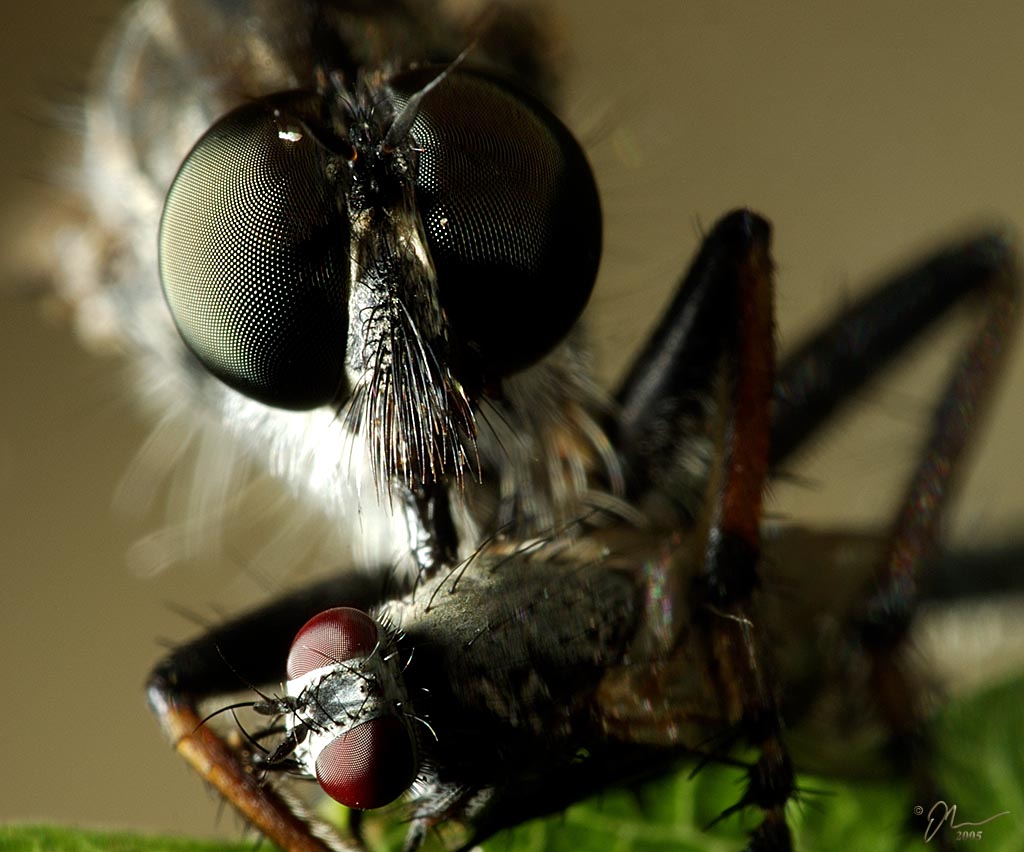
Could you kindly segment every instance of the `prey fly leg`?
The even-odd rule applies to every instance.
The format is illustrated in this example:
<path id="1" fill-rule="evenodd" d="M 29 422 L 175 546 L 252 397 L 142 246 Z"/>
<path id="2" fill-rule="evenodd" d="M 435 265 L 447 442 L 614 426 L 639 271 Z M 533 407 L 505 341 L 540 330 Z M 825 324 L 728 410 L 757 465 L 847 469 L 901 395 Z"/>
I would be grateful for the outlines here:
<path id="1" fill-rule="evenodd" d="M 176 648 L 151 672 L 147 686 L 148 702 L 176 751 L 252 824 L 284 849 L 306 852 L 351 848 L 326 826 L 318 825 L 315 832 L 294 797 L 284 798 L 264 778 L 253 757 L 261 755 L 259 741 L 230 744 L 203 720 L 200 702 L 253 685 L 280 684 L 286 680 L 285 659 L 280 652 L 304 624 L 322 611 L 326 601 L 345 601 L 348 606 L 371 610 L 386 598 L 386 572 L 368 573 L 350 572 L 287 595 L 259 610 L 226 622 L 197 639 Z"/>

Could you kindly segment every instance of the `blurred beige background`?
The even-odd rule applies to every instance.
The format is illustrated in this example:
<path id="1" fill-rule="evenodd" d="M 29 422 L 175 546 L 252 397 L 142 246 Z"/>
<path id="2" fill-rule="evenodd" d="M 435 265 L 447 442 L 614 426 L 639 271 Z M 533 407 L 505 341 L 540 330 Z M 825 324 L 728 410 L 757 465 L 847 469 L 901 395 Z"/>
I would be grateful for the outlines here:
<path id="1" fill-rule="evenodd" d="M 877 274 L 978 223 L 998 222 L 1024 233 L 1024 56 L 1024 6 L 1018 3 L 884 2 L 833 4 L 834 12 L 809 15 L 804 4 L 557 0 L 567 42 L 567 117 L 589 149 L 603 191 L 608 225 L 606 259 L 593 309 L 606 374 L 642 339 L 695 245 L 699 226 L 736 205 L 754 205 L 775 223 L 780 336 L 784 345 Z M 168 603 L 206 613 L 230 611 L 266 596 L 265 589 L 229 559 L 200 558 L 149 579 L 130 569 L 125 554 L 161 517 L 131 520 L 112 511 L 115 490 L 147 434 L 114 363 L 86 355 L 66 329 L 46 320 L 26 291 L 29 278 L 7 276 L 0 308 L 0 567 L 0 723 L 5 767 L 0 777 L 0 820 L 43 820 L 97 826 L 237 836 L 236 824 L 167 749 L 144 707 L 141 685 L 164 640 L 184 639 L 193 629 Z M 15 252 L 13 222 L 52 195 L 53 152 L 67 134 L 59 104 L 73 103 L 97 40 L 121 3 L 36 1 L 7 14 L 0 45 L 4 256 Z M 887 377 L 852 418 L 795 468 L 807 481 L 775 487 L 776 510 L 803 520 L 869 523 L 885 516 L 901 462 L 911 457 L 929 403 L 928 382 L 916 374 Z M 954 529 L 959 540 L 981 541 L 1019 532 L 1024 519 L 1020 427 L 1024 419 L 1024 354 L 1018 351 L 967 486 Z M 924 346 L 932 354 L 948 353 L 955 337 L 939 336 Z"/>

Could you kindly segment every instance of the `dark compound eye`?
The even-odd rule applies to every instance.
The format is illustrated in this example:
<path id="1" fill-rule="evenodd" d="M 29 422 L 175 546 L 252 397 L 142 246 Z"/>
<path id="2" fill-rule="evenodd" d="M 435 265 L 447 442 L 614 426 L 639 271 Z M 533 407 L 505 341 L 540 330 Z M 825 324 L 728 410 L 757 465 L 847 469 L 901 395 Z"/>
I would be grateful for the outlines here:
<path id="1" fill-rule="evenodd" d="M 327 151 L 316 138 L 325 106 L 316 95 L 292 91 L 244 105 L 222 118 L 201 138 L 180 168 L 166 200 L 160 233 L 160 273 L 168 303 L 183 339 L 208 370 L 234 388 L 272 406 L 301 409 L 345 401 L 349 394 L 344 370 L 348 332 L 350 233 L 345 201 L 326 174 Z M 561 340 L 582 311 L 594 283 L 601 248 L 601 218 L 596 188 L 584 154 L 569 132 L 543 105 L 487 77 L 454 71 L 425 95 L 410 135 L 418 154 L 416 194 L 452 335 L 485 379 L 507 375 L 539 359 Z M 436 77 L 434 69 L 418 69 L 392 80 L 400 104 Z"/>
<path id="2" fill-rule="evenodd" d="M 376 622 L 366 613 L 358 609 L 346 607 L 338 607 L 319 613 L 304 624 L 292 642 L 287 661 L 288 679 L 298 678 L 318 668 L 359 657 L 366 657 L 374 650 L 378 641 L 378 628 Z"/>
<path id="3" fill-rule="evenodd" d="M 232 387 L 267 404 L 301 410 L 343 399 L 346 393 L 343 367 L 347 336 L 349 237 L 347 218 L 339 212 L 330 184 L 324 177 L 323 148 L 310 134 L 304 117 L 317 111 L 315 95 L 287 93 L 242 106 L 222 118 L 199 140 L 179 170 L 166 201 L 159 235 L 160 273 L 166 297 L 181 335 L 206 368 Z"/>
<path id="4" fill-rule="evenodd" d="M 426 95 L 412 130 L 414 148 L 420 151 L 416 187 L 418 205 L 437 272 L 441 300 L 457 337 L 477 353 L 485 375 L 504 375 L 526 366 L 543 356 L 563 338 L 586 305 L 596 276 L 601 248 L 601 211 L 593 176 L 580 146 L 561 122 L 540 103 L 485 76 L 455 70 Z M 406 99 L 436 77 L 436 68 L 403 73 L 390 81 L 398 94 Z"/>

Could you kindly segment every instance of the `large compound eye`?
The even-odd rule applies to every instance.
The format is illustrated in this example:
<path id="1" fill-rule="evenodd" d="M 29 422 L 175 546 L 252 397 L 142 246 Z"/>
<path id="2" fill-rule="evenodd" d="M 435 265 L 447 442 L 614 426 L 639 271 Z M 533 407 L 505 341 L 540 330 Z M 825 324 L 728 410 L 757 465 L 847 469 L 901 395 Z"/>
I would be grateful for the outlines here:
<path id="1" fill-rule="evenodd" d="M 287 672 L 289 680 L 301 677 L 313 670 L 354 658 L 370 656 L 378 642 L 378 630 L 376 622 L 366 613 L 358 609 L 346 607 L 338 607 L 321 612 L 305 623 L 292 642 L 287 661 Z"/>
<path id="2" fill-rule="evenodd" d="M 296 91 L 247 104 L 224 116 L 200 139 L 183 163 L 166 198 L 159 238 L 160 276 L 176 324 L 187 345 L 210 372 L 237 390 L 270 405 L 304 410 L 343 399 L 346 394 L 343 366 L 346 346 L 349 261 L 349 230 L 324 173 L 324 150 L 310 132 L 307 117 L 316 115 L 316 96 Z"/>
<path id="3" fill-rule="evenodd" d="M 369 809 L 381 807 L 391 802 L 409 788 L 415 776 L 414 754 L 408 732 L 401 720 L 394 716 L 382 716 L 356 726 L 337 737 L 322 750 L 316 761 L 316 776 L 323 790 L 332 798 L 350 808 Z"/>
<path id="4" fill-rule="evenodd" d="M 564 337 L 587 303 L 596 275 L 601 249 L 601 213 L 596 187 L 583 151 L 567 129 L 542 104 L 487 77 L 454 70 L 425 96 L 411 133 L 414 147 L 420 152 L 416 186 L 418 203 L 438 277 L 440 298 L 457 337 L 478 354 L 485 375 L 507 375 L 542 357 Z M 436 76 L 436 68 L 406 72 L 391 81 L 398 95 L 406 99 Z"/>
<path id="5" fill-rule="evenodd" d="M 367 809 L 381 807 L 391 802 L 409 788 L 415 776 L 416 766 L 414 746 L 404 722 L 395 715 L 381 715 L 350 728 L 328 742 L 316 757 L 315 768 L 318 781 L 325 792 L 335 800 L 350 808 Z M 352 608 L 334 608 L 315 615 L 299 631 L 290 649 L 287 662 L 287 672 L 290 679 L 301 677 L 318 668 L 360 657 L 367 657 L 377 648 L 379 633 L 376 622 L 365 612 Z"/>

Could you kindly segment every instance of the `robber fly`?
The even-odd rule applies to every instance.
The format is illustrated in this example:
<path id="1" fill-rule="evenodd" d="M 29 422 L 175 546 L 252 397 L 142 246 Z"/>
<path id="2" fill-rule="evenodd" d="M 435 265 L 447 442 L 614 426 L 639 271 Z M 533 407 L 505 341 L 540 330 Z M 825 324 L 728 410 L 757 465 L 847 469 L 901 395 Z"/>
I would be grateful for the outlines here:
<path id="1" fill-rule="evenodd" d="M 1018 299 L 1013 254 L 1001 235 L 984 234 L 942 252 L 854 305 L 775 370 L 770 223 L 749 209 L 730 212 L 711 228 L 661 323 L 612 397 L 590 379 L 577 323 L 593 287 L 601 249 L 601 207 L 585 153 L 555 114 L 541 24 L 532 10 L 514 4 L 404 0 L 318 2 L 146 0 L 129 9 L 90 113 L 84 162 L 94 210 L 88 251 L 65 272 L 88 334 L 129 336 L 147 396 L 224 431 L 346 531 L 362 568 L 292 593 L 176 649 L 151 673 L 149 702 L 177 751 L 263 832 L 287 850 L 362 849 L 358 818 L 344 838 L 306 814 L 287 789 L 293 775 L 315 780 L 327 795 L 359 811 L 404 799 L 408 851 L 444 822 L 464 824 L 464 845 L 607 788 L 671 770 L 683 760 L 740 762 L 746 781 L 732 809 L 756 811 L 750 849 L 792 849 L 786 810 L 798 787 L 785 731 L 809 718 L 856 719 L 878 749 L 902 742 L 904 765 L 930 796 L 924 692 L 904 652 L 922 565 L 933 555 L 948 489 L 1017 319 Z M 769 475 L 852 392 L 951 307 L 974 302 L 981 317 L 937 409 L 930 437 L 888 538 L 826 537 L 799 530 L 762 531 L 762 498 Z M 224 735 L 199 707 L 239 687 L 257 690 L 244 705 L 264 723 Z M 837 576 L 809 607 L 790 606 L 769 591 L 798 581 L 812 558 L 819 576 Z"/>

